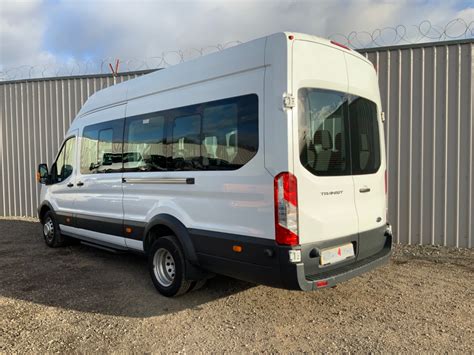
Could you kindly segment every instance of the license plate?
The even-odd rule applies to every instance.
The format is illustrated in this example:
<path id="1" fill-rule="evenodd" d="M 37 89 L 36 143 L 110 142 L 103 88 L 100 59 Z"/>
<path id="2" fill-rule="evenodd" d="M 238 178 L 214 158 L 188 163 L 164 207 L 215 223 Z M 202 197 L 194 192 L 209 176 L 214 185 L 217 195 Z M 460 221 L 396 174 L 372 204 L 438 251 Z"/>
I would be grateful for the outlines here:
<path id="1" fill-rule="evenodd" d="M 331 248 L 321 250 L 320 265 L 324 266 L 332 264 L 346 260 L 346 259 L 354 257 L 354 249 L 352 243 L 348 243 L 343 245 Z"/>

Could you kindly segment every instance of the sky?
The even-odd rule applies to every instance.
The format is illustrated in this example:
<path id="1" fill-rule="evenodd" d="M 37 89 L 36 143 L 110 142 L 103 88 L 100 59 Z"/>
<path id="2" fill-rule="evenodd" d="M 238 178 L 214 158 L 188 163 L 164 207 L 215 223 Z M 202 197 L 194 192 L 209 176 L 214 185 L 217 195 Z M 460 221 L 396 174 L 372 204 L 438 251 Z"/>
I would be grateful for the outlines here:
<path id="1" fill-rule="evenodd" d="M 463 0 L 289 0 L 201 0 L 187 1 L 173 0 L 0 0 L 0 78 L 7 70 L 10 77 L 17 75 L 41 76 L 41 68 L 49 73 L 56 68 L 58 73 L 62 70 L 78 73 L 93 70 L 107 71 L 106 64 L 119 57 L 122 62 L 122 69 L 142 69 L 175 63 L 216 49 L 216 45 L 223 47 L 261 37 L 279 31 L 302 32 L 344 41 L 346 36 L 353 31 L 358 32 L 359 45 L 354 41 L 353 45 L 360 47 L 370 42 L 368 34 L 379 28 L 392 27 L 402 24 L 408 28 L 407 37 L 417 40 L 418 31 L 413 26 L 427 19 L 431 24 L 443 26 L 453 19 L 462 18 L 470 27 L 471 36 L 474 31 L 474 2 Z M 464 29 L 462 24 L 456 23 L 450 30 L 451 34 L 458 35 Z M 393 36 L 393 31 L 385 30 L 383 39 L 389 41 Z M 16 74 L 13 68 L 21 68 L 22 74 Z M 167 62 L 162 62 L 163 53 Z M 430 31 L 435 38 L 436 32 Z"/>

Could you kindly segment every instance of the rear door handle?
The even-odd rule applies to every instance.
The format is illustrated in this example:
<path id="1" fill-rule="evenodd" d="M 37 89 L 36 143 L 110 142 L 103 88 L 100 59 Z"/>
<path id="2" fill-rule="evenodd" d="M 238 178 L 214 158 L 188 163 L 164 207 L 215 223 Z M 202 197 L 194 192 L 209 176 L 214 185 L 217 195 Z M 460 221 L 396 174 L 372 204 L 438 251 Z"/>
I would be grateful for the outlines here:
<path id="1" fill-rule="evenodd" d="M 85 184 L 83 182 L 79 181 L 77 184 L 77 186 L 82 186 Z"/>
<path id="2" fill-rule="evenodd" d="M 370 192 L 370 188 L 366 187 L 362 188 L 359 189 L 360 193 L 365 193 Z"/>
<path id="3" fill-rule="evenodd" d="M 70 184 L 65 185 L 70 188 L 74 186 L 74 184 L 72 183 L 68 183 Z"/>

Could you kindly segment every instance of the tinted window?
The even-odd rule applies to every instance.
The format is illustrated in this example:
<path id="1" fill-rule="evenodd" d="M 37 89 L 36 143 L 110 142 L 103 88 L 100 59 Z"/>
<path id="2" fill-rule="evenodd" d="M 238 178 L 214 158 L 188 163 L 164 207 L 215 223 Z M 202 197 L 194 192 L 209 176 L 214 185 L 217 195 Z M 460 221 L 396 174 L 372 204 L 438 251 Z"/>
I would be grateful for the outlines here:
<path id="1" fill-rule="evenodd" d="M 299 103 L 299 142 L 301 163 L 310 171 L 317 175 L 326 176 L 375 173 L 380 165 L 380 149 L 376 105 L 372 102 L 362 98 L 337 92 L 317 89 L 300 89 L 298 95 Z"/>
<path id="2" fill-rule="evenodd" d="M 201 116 L 196 114 L 195 115 L 183 116 L 174 118 L 172 128 L 172 166 L 174 170 L 194 170 L 202 167 L 200 163 L 201 159 L 201 143 L 200 139 L 201 125 Z"/>
<path id="3" fill-rule="evenodd" d="M 163 113 L 169 118 L 171 126 L 170 131 L 171 155 L 167 170 L 232 170 L 240 168 L 256 155 L 258 148 L 258 96 L 254 94 L 174 109 Z"/>
<path id="4" fill-rule="evenodd" d="M 74 169 L 75 163 L 75 155 L 76 137 L 72 137 L 65 142 L 55 162 L 52 167 L 52 171 L 51 173 L 53 182 L 59 182 L 63 181 L 69 177 L 72 173 Z"/>
<path id="5" fill-rule="evenodd" d="M 85 127 L 83 132 L 83 136 L 81 142 L 81 147 L 80 170 L 82 174 L 102 173 L 111 172 L 119 172 L 122 168 L 122 150 L 123 120 L 115 120 Z"/>
<path id="6" fill-rule="evenodd" d="M 127 119 L 125 127 L 125 137 L 123 159 L 124 171 L 162 171 L 166 170 L 166 148 L 164 139 L 165 137 L 165 116 L 149 116 L 145 117 Z"/>
<path id="7" fill-rule="evenodd" d="M 203 166 L 207 169 L 216 169 L 225 168 L 231 164 L 237 155 L 238 109 L 237 103 L 232 103 L 205 107 L 203 114 L 203 144 L 202 148 Z"/>
<path id="8" fill-rule="evenodd" d="M 116 120 L 88 126 L 84 128 L 81 144 L 80 170 L 82 174 L 125 171 L 129 172 L 150 171 L 215 170 L 229 170 L 238 169 L 254 157 L 258 149 L 258 97 L 254 94 L 210 102 L 127 118 L 124 127 L 123 120 Z"/>
<path id="9" fill-rule="evenodd" d="M 349 103 L 349 114 L 351 130 L 352 150 L 352 160 L 353 174 L 364 174 L 373 173 L 377 171 L 380 165 L 380 151 L 379 132 L 376 117 L 376 106 L 374 103 L 362 98 L 352 98 Z"/>

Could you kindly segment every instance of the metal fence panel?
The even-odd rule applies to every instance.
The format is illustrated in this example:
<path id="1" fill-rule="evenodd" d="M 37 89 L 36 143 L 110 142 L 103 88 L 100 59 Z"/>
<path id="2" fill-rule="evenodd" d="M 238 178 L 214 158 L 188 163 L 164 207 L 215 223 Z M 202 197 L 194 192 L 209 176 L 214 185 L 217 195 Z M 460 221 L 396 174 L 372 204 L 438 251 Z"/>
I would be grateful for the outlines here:
<path id="1" fill-rule="evenodd" d="M 64 136 L 73 119 L 88 97 L 98 90 L 112 85 L 114 80 L 111 75 L 27 80 L 0 83 L 0 216 L 36 216 L 36 209 L 38 202 L 40 189 L 35 180 L 35 171 L 38 164 L 42 162 L 52 163 Z M 146 72 L 137 72 L 120 75 L 117 79 L 117 83 L 136 77 Z"/>
<path id="2" fill-rule="evenodd" d="M 361 53 L 373 62 L 378 71 L 383 109 L 386 114 L 385 131 L 386 135 L 389 191 L 389 219 L 393 225 L 394 234 L 397 242 L 411 244 L 434 244 L 473 248 L 473 233 L 474 213 L 473 168 L 474 162 L 473 139 L 474 71 L 474 41 L 468 40 L 455 42 L 372 49 Z"/>
<path id="3" fill-rule="evenodd" d="M 378 72 L 383 108 L 387 119 L 385 123 L 389 189 L 389 216 L 397 242 L 412 244 L 437 244 L 472 248 L 474 237 L 473 225 L 474 221 L 474 178 L 473 174 L 474 158 L 473 138 L 474 134 L 473 116 L 474 98 L 474 43 L 471 39 L 453 42 L 371 49 L 360 52 L 373 62 Z M 35 167 L 41 162 L 51 163 L 72 120 L 86 99 L 96 91 L 114 84 L 111 75 L 70 77 L 9 82 L 0 82 L 0 180 L 2 185 L 0 191 L 0 216 L 35 216 L 39 195 L 39 187 L 34 178 Z M 117 82 L 128 80 L 145 72 L 123 74 L 117 78 Z"/>

